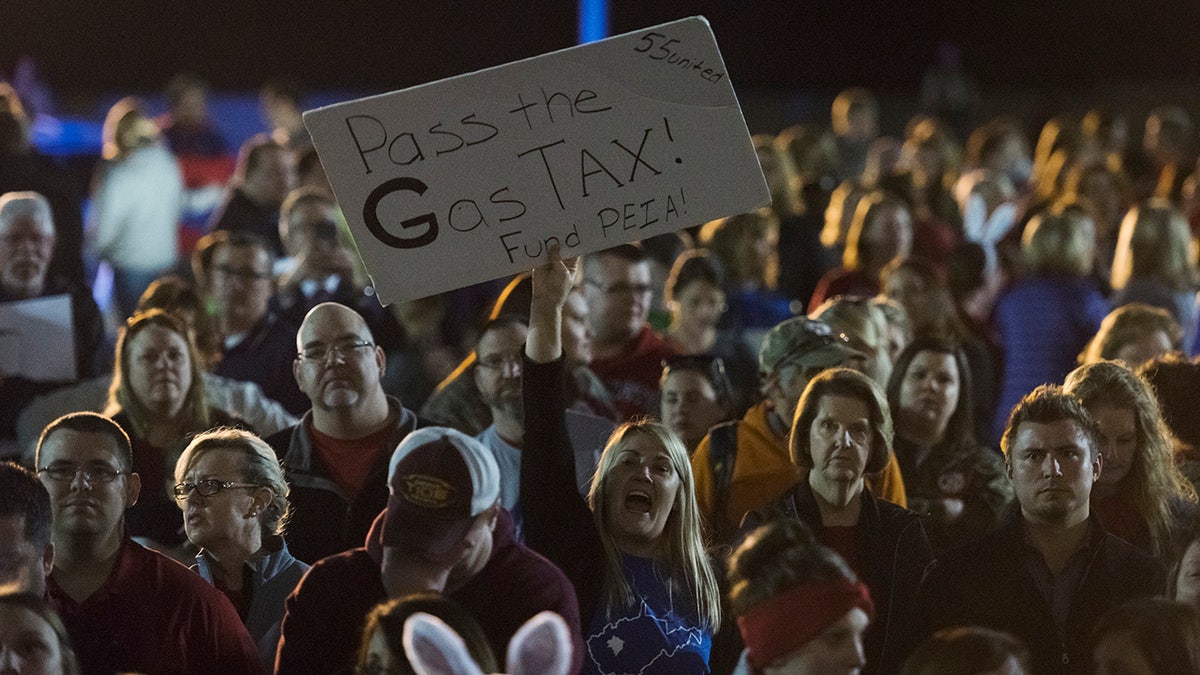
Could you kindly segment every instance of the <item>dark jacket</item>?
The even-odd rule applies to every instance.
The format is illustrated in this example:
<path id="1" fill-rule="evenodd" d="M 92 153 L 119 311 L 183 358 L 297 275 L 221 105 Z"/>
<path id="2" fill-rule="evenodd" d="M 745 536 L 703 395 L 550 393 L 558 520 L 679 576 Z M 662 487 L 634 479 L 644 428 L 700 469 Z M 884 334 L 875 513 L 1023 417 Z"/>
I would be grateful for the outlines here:
<path id="1" fill-rule="evenodd" d="M 389 600 L 380 573 L 382 525 L 371 530 L 365 546 L 325 558 L 313 566 L 286 602 L 276 669 L 277 675 L 301 674 L 334 675 L 353 672 L 365 617 L 376 604 Z M 514 539 L 512 519 L 502 508 L 493 533 L 493 553 L 481 571 L 447 596 L 461 605 L 479 622 L 497 659 L 502 659 L 509 639 L 523 623 L 545 609 L 561 614 L 571 631 L 575 649 L 572 672 L 577 672 L 583 658 L 578 607 L 572 586 L 562 572 L 550 562 Z"/>
<path id="2" fill-rule="evenodd" d="M 923 523 L 935 552 L 940 552 L 978 538 L 995 528 L 1013 497 L 1012 485 L 1006 473 L 1003 456 L 998 452 L 972 442 L 944 443 L 929 447 L 911 441 L 897 434 L 894 441 L 894 450 L 905 484 L 909 508 L 923 517 Z M 960 500 L 964 506 L 953 520 L 948 517 L 945 502 L 948 498 Z"/>
<path id="3" fill-rule="evenodd" d="M 1007 511 L 1000 526 L 980 540 L 945 553 L 929 566 L 922 584 L 919 616 L 925 635 L 951 625 L 979 625 L 1005 631 L 1021 638 L 1032 651 L 1035 673 L 1088 673 L 1091 665 L 1089 637 L 1095 621 L 1109 609 L 1134 598 L 1161 594 L 1165 587 L 1165 572 L 1159 562 L 1104 530 L 1098 519 L 1093 516 L 1083 553 L 1085 565 L 1062 632 L 1056 627 L 1049 605 L 1029 569 L 1028 557 L 1039 555 L 1024 542 L 1023 518 L 1017 505 Z"/>
<path id="4" fill-rule="evenodd" d="M 83 380 L 111 370 L 112 349 L 105 341 L 104 321 L 92 297 L 90 288 L 77 285 L 60 278 L 47 279 L 43 293 L 38 297 L 43 298 L 66 294 L 70 296 L 76 363 L 77 380 Z M 17 418 L 26 405 L 35 398 L 65 386 L 73 380 L 54 382 L 35 381 L 19 376 L 8 376 L 0 384 L 0 440 L 15 439 Z M 15 302 L 19 300 L 9 297 L 0 289 L 0 303 Z"/>
<path id="5" fill-rule="evenodd" d="M 332 478 L 328 469 L 313 451 L 310 429 L 312 421 L 311 411 L 307 412 L 298 424 L 275 434 L 266 439 L 279 457 L 290 488 L 290 516 L 287 539 L 289 548 L 297 559 L 311 564 L 327 556 L 353 548 L 364 541 L 374 519 L 386 506 L 388 495 L 387 477 L 389 461 L 393 450 L 408 433 L 424 425 L 413 412 L 403 407 L 398 400 L 389 397 L 389 408 L 395 418 L 393 431 L 386 445 L 380 448 L 362 489 L 357 495 L 345 495 Z"/>
<path id="6" fill-rule="evenodd" d="M 605 554 L 592 512 L 577 490 L 574 452 L 571 446 L 565 420 L 565 367 L 562 358 L 544 365 L 525 358 L 523 371 L 525 407 L 525 446 L 521 454 L 521 485 L 537 488 L 522 490 L 523 532 L 527 544 L 562 568 L 575 586 L 582 615 L 591 621 L 603 599 L 606 568 Z"/>
<path id="7" fill-rule="evenodd" d="M 220 361 L 213 369 L 214 373 L 234 380 L 254 382 L 260 386 L 267 397 L 280 403 L 293 415 L 300 415 L 310 407 L 310 401 L 297 385 L 292 368 L 296 355 L 297 326 L 269 311 L 247 333 L 236 345 L 224 350 Z"/>
<path id="8" fill-rule="evenodd" d="M 268 244 L 275 257 L 282 257 L 285 253 L 283 248 L 278 225 L 280 212 L 278 206 L 263 208 L 248 197 L 240 187 L 233 187 L 226 201 L 214 212 L 209 225 L 210 230 L 225 230 L 251 232 L 263 238 Z"/>
<path id="9" fill-rule="evenodd" d="M 922 573 L 932 559 L 931 547 L 917 513 L 876 497 L 864 488 L 858 524 L 859 541 L 865 566 L 860 579 L 868 586 L 875 609 L 875 617 L 865 639 L 864 647 L 867 664 L 864 673 L 893 673 L 899 671 L 913 638 L 911 616 L 916 608 Z M 818 505 L 808 482 L 803 480 L 768 507 L 765 516 L 753 513 L 747 514 L 742 530 L 748 530 L 773 517 L 789 517 L 801 519 L 820 539 L 823 527 Z"/>

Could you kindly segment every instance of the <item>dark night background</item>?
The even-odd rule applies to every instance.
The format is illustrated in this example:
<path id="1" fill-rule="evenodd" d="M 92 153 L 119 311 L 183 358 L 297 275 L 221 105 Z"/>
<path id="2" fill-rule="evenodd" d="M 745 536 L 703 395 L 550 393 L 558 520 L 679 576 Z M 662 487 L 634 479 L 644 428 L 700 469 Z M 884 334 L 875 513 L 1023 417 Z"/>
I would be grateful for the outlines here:
<path id="1" fill-rule="evenodd" d="M 1066 106 L 1065 97 L 1110 99 L 1135 108 L 1149 107 L 1152 98 L 1170 98 L 1190 106 L 1200 68 L 1200 3 L 1190 0 L 1143 3 L 1124 0 L 911 2 L 716 0 L 610 0 L 612 35 L 689 15 L 704 14 L 711 22 L 734 82 L 748 108 L 775 106 L 781 110 L 747 110 L 752 128 L 809 112 L 787 101 L 798 93 L 824 100 L 846 85 L 866 85 L 887 97 L 913 97 L 939 43 L 951 40 L 961 48 L 965 65 L 978 80 L 986 98 L 1001 102 L 1015 96 L 1040 107 L 1031 117 Z M 0 73 L 9 73 L 18 54 L 33 55 L 63 108 L 84 108 L 91 99 L 131 92 L 157 92 L 172 73 L 187 69 L 209 80 L 217 90 L 251 92 L 269 77 L 292 76 L 315 90 L 372 93 L 402 88 L 574 45 L 577 5 L 573 0 L 531 0 L 527 2 L 439 2 L 344 0 L 284 2 L 275 0 L 211 1 L 120 0 L 92 2 L 57 0 L 2 0 L 0 11 Z"/>

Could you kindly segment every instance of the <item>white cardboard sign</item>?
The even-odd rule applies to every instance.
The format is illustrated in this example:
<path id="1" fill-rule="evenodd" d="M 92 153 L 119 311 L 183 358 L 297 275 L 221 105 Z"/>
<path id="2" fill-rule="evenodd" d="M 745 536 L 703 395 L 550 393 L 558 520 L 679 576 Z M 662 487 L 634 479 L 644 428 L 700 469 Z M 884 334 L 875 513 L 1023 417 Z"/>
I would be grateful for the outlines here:
<path id="1" fill-rule="evenodd" d="M 0 377 L 17 376 L 40 382 L 61 382 L 77 380 L 73 316 L 70 295 L 63 294 L 24 300 L 0 303 Z"/>
<path id="2" fill-rule="evenodd" d="M 769 202 L 769 194 L 725 66 L 707 20 L 693 17 L 453 78 L 305 112 L 305 122 L 379 296 L 384 303 L 414 299 L 527 270 L 545 261 L 546 245 L 558 241 L 564 257 L 596 251 L 756 208 Z"/>

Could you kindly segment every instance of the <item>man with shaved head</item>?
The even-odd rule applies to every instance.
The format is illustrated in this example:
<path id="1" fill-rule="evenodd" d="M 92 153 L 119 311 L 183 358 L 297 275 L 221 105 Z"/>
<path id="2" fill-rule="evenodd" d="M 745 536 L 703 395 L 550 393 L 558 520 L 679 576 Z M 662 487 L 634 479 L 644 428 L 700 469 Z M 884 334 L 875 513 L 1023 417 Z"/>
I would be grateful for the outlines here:
<path id="1" fill-rule="evenodd" d="M 360 314 L 339 303 L 321 303 L 307 313 L 297 335 L 297 354 L 292 370 L 299 388 L 313 404 L 298 424 L 267 439 L 281 459 L 292 491 L 288 541 L 294 556 L 312 564 L 323 557 L 362 545 L 375 517 L 385 508 L 388 499 L 387 474 L 390 453 L 409 432 L 422 425 L 415 414 L 384 392 L 379 381 L 386 368 L 385 355 Z"/>
<path id="2" fill-rule="evenodd" d="M 50 204 L 41 194 L 34 192 L 9 192 L 0 197 L 0 305 L 60 295 L 70 296 L 71 317 L 61 317 L 64 323 L 69 320 L 74 331 L 76 378 L 90 377 L 106 370 L 107 360 L 101 350 L 104 337 L 101 317 L 88 289 L 49 275 L 51 260 L 55 248 L 56 230 Z M 62 386 L 74 378 L 58 382 L 34 381 L 15 373 L 7 373 L 0 365 L 0 457 L 17 454 L 15 427 L 17 417 L 26 404 L 35 397 Z M 20 342 L 15 340 L 0 345 L 0 353 L 8 363 L 21 363 Z"/>

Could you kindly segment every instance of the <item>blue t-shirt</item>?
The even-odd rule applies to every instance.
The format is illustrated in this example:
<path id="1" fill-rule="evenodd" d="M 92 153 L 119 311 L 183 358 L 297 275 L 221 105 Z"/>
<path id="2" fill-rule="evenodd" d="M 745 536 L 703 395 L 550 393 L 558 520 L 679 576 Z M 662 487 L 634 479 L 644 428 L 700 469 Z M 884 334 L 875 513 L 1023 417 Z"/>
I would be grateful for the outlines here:
<path id="1" fill-rule="evenodd" d="M 708 663 L 712 642 L 710 630 L 702 626 L 697 615 L 694 600 L 686 593 L 675 596 L 663 573 L 651 559 L 622 555 L 622 566 L 625 577 L 634 592 L 635 604 L 624 611 L 614 610 L 610 617 L 603 604 L 597 611 L 585 640 L 587 653 L 583 672 L 598 675 L 675 675 L 704 674 L 709 672 Z"/>

